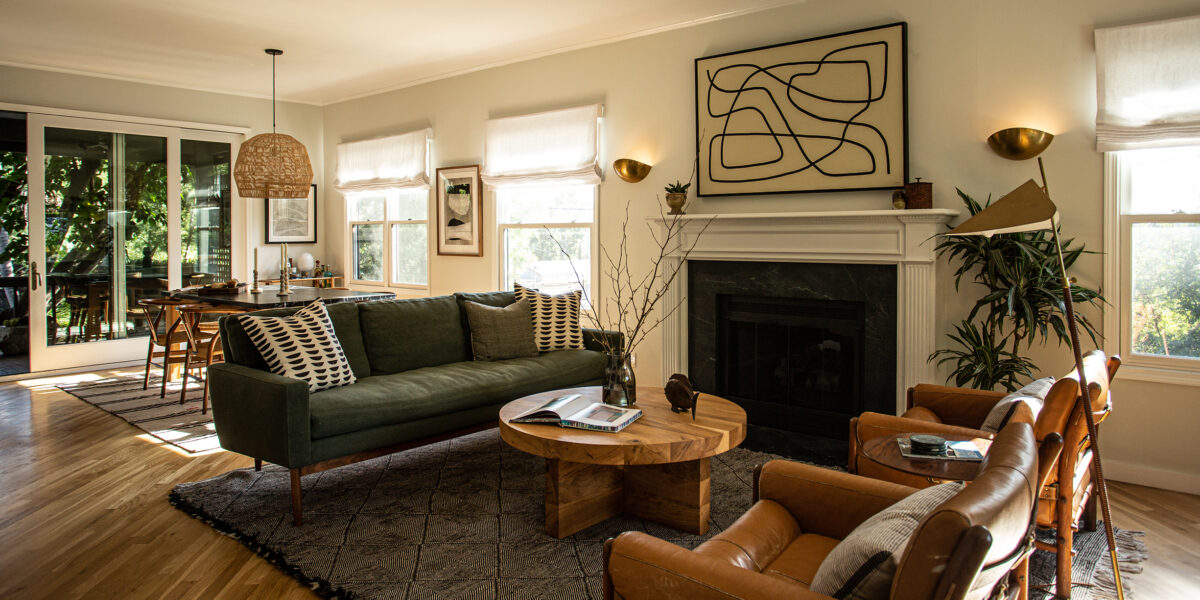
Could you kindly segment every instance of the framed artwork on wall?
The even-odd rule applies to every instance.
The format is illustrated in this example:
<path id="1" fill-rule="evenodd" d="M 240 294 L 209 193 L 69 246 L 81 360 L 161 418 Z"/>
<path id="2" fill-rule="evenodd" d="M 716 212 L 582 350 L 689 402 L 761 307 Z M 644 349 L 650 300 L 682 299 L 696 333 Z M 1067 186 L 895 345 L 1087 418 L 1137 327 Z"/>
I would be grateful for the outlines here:
<path id="1" fill-rule="evenodd" d="M 908 181 L 906 23 L 899 23 L 695 59 L 695 74 L 698 175 L 697 194 L 707 196 L 897 189 Z"/>
<path id="2" fill-rule="evenodd" d="M 437 255 L 466 256 L 483 256 L 481 199 L 482 195 L 479 165 L 441 168 L 436 170 L 437 201 Z"/>
<path id="3" fill-rule="evenodd" d="M 312 184 L 308 198 L 270 198 L 266 200 L 266 243 L 317 243 L 317 184 Z"/>

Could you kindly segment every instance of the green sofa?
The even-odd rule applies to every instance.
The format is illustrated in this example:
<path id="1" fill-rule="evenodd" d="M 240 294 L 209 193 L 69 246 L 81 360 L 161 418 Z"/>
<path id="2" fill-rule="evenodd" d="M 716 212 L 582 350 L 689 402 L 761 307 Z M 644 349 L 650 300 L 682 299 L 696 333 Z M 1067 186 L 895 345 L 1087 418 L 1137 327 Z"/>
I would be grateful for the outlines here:
<path id="1" fill-rule="evenodd" d="M 226 362 L 210 366 L 208 374 L 214 422 L 222 448 L 255 458 L 258 469 L 264 460 L 291 470 L 293 518 L 301 524 L 300 476 L 496 426 L 500 407 L 511 400 L 547 390 L 601 384 L 607 360 L 597 336 L 618 334 L 584 329 L 586 349 L 546 352 L 535 357 L 486 362 L 472 360 L 469 326 L 461 304 L 467 300 L 500 307 L 514 302 L 513 292 L 492 292 L 412 299 L 327 305 L 333 327 L 358 381 L 350 385 L 310 394 L 306 382 L 271 373 L 236 317 L 222 317 L 219 327 Z M 257 311 L 258 316 L 290 315 L 296 308 Z"/>

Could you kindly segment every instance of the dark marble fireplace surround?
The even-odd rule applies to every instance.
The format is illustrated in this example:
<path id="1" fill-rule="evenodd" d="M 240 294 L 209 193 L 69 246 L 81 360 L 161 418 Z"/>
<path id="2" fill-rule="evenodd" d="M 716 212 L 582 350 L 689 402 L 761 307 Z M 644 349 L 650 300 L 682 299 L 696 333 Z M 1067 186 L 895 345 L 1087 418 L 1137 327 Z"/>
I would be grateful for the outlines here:
<path id="1" fill-rule="evenodd" d="M 897 335 L 897 265 L 689 260 L 687 280 L 688 374 L 697 389 L 712 392 L 740 403 L 746 408 L 751 428 L 746 444 L 755 448 L 823 462 L 844 461 L 849 419 L 866 410 L 891 413 L 894 409 L 896 395 Z M 731 386 L 721 374 L 724 360 L 747 361 L 745 356 L 731 357 L 724 338 L 732 335 L 730 325 L 719 323 L 721 313 L 730 313 L 729 306 L 753 305 L 755 297 L 763 299 L 763 305 L 783 314 L 784 320 L 810 325 L 828 322 L 832 330 L 845 328 L 822 316 L 831 312 L 861 316 L 857 359 L 847 361 L 860 367 L 851 381 L 840 384 L 848 397 L 835 403 L 795 400 L 774 403 L 760 398 L 740 398 L 723 387 Z"/>

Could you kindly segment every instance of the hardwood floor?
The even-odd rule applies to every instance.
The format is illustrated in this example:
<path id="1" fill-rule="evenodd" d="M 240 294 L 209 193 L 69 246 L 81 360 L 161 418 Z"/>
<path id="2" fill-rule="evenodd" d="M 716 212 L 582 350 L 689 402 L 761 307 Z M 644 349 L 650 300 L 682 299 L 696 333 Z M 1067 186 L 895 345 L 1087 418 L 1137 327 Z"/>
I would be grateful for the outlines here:
<path id="1" fill-rule="evenodd" d="M 150 438 L 118 419 L 52 387 L 68 377 L 0 384 L 0 598 L 311 598 L 315 595 L 240 544 L 170 506 L 165 499 L 173 484 L 215 476 L 231 469 L 251 466 L 252 459 L 222 452 L 192 458 Z M 1138 598 L 1200 598 L 1200 497 L 1114 482 L 1110 487 L 1116 524 L 1121 528 L 1145 530 L 1150 554 L 1144 573 L 1130 578 Z"/>

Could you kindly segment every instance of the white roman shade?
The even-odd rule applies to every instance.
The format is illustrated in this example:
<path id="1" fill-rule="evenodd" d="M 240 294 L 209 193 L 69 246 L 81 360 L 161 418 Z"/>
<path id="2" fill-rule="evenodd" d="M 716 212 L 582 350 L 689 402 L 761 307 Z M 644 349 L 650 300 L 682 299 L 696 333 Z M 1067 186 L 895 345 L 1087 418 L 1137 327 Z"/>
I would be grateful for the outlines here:
<path id="1" fill-rule="evenodd" d="M 1110 151 L 1200 143 L 1200 16 L 1095 30 L 1097 73 L 1097 151 Z"/>
<path id="2" fill-rule="evenodd" d="M 574 108 L 507 118 L 488 120 L 486 124 L 484 166 L 481 176 L 484 183 L 494 187 L 510 187 L 551 184 L 598 184 L 602 181 L 599 161 L 599 121 L 604 106 L 598 104 Z"/>
<path id="3" fill-rule="evenodd" d="M 433 129 L 426 128 L 418 131 L 377 139 L 339 144 L 337 148 L 337 172 L 335 187 L 344 193 L 370 192 L 392 190 L 427 190 L 430 186 L 428 149 Z"/>

